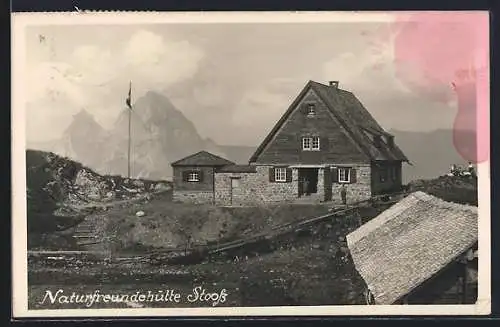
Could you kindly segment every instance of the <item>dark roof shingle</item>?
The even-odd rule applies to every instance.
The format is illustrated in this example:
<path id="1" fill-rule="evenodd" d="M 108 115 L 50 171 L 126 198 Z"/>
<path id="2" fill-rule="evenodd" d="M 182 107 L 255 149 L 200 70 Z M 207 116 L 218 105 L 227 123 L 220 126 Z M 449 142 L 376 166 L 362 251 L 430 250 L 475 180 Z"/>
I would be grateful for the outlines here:
<path id="1" fill-rule="evenodd" d="M 329 109 L 331 113 L 335 116 L 367 156 L 372 160 L 391 160 L 408 161 L 408 159 L 396 144 L 389 145 L 387 138 L 394 138 L 391 134 L 385 131 L 356 97 L 353 93 L 335 87 L 329 86 L 310 80 L 302 91 L 264 140 L 252 156 L 249 162 L 254 162 L 271 139 L 295 108 L 297 103 L 309 88 L 312 88 L 318 95 Z M 381 138 L 381 142 L 377 143 L 369 136 L 365 134 L 368 133 L 372 136 L 377 136 Z"/>
<path id="2" fill-rule="evenodd" d="M 224 173 L 255 173 L 256 171 L 256 167 L 252 165 L 228 165 L 217 169 L 217 172 Z"/>
<path id="3" fill-rule="evenodd" d="M 412 291 L 440 271 L 456 258 L 474 245 L 478 240 L 478 208 L 444 201 L 438 198 L 419 191 L 411 194 L 347 236 L 347 243 L 356 268 L 373 294 L 376 304 L 392 304 Z"/>
<path id="4" fill-rule="evenodd" d="M 201 151 L 181 159 L 170 164 L 172 166 L 211 166 L 215 167 L 219 166 L 234 165 L 234 163 L 228 160 L 213 154 L 206 151 Z"/>

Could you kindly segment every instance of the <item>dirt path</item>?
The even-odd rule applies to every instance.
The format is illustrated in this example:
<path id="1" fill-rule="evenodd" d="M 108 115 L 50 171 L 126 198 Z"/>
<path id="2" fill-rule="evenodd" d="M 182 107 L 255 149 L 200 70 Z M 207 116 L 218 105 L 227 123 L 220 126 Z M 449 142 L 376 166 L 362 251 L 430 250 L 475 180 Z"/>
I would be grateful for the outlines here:
<path id="1" fill-rule="evenodd" d="M 76 226 L 73 237 L 79 246 L 86 250 L 92 250 L 89 248 L 97 247 L 102 248 L 99 244 L 106 242 L 104 230 L 107 222 L 107 216 L 106 212 L 96 212 L 86 216 L 84 220 Z M 126 205 L 131 205 L 145 200 L 149 197 L 156 197 L 169 192 L 167 191 L 161 191 L 163 192 L 149 193 L 132 198 L 107 202 L 104 203 L 100 202 L 88 203 L 84 205 L 76 206 L 72 207 L 78 210 L 84 210 L 93 208 L 101 210 Z"/>

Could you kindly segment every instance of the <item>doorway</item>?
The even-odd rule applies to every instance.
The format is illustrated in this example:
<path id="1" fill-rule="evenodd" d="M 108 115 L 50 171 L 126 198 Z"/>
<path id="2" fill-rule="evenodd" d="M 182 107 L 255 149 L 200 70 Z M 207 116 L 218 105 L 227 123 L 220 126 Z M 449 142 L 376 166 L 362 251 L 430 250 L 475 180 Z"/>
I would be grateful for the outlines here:
<path id="1" fill-rule="evenodd" d="M 230 180 L 231 180 L 230 189 L 230 205 L 233 205 L 235 201 L 235 194 L 238 191 L 240 183 L 240 180 L 241 179 L 232 177 Z"/>
<path id="2" fill-rule="evenodd" d="M 298 191 L 299 197 L 304 196 L 308 196 L 314 194 L 318 192 L 317 186 L 318 182 L 318 168 L 299 168 L 298 171 L 298 177 L 299 181 L 298 185 L 299 189 Z"/>

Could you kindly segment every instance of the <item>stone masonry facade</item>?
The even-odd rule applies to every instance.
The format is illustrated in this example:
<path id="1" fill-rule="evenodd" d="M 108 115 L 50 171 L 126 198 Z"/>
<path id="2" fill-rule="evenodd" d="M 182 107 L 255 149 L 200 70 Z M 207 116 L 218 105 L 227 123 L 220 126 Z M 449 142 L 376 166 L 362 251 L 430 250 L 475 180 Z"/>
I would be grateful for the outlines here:
<path id="1" fill-rule="evenodd" d="M 298 197 L 298 168 L 292 168 L 292 177 L 290 182 L 269 182 L 269 169 L 273 166 L 257 166 L 255 173 L 215 173 L 214 181 L 214 196 L 216 205 L 231 205 L 235 206 L 242 205 L 256 205 L 269 203 L 288 202 L 294 202 Z M 347 201 L 350 203 L 371 198 L 371 172 L 369 164 L 363 165 L 358 164 L 349 166 L 356 169 L 357 173 L 357 178 L 355 183 L 345 184 L 347 195 Z M 318 169 L 318 181 L 317 188 L 318 192 L 311 196 L 323 200 L 325 199 L 324 168 Z M 332 188 L 332 202 L 337 203 L 341 202 L 340 190 L 342 184 L 334 182 L 331 186 Z M 232 179 L 238 180 L 233 183 Z"/>
<path id="2" fill-rule="evenodd" d="M 338 87 L 338 82 L 332 81 L 327 85 L 309 81 L 244 166 L 202 151 L 172 164 L 174 168 L 174 200 L 195 203 L 212 203 L 216 205 L 230 206 L 293 202 L 306 204 L 324 202 L 342 203 L 341 190 L 345 187 L 348 203 L 366 200 L 374 196 L 395 192 L 402 187 L 401 166 L 407 159 L 394 142 L 394 137 L 383 130 L 353 94 Z M 191 176 L 200 176 L 199 180 Z"/>
<path id="3" fill-rule="evenodd" d="M 348 203 L 365 200 L 369 199 L 372 196 L 371 191 L 371 168 L 369 164 L 364 165 L 361 164 L 351 166 L 356 169 L 357 175 L 357 179 L 355 183 L 349 184 L 345 184 L 347 196 L 347 201 Z M 342 184 L 338 183 L 332 183 L 332 201 L 341 203 L 341 197 L 340 193 Z"/>
<path id="4" fill-rule="evenodd" d="M 257 166 L 255 173 L 215 173 L 215 204 L 220 205 L 250 205 L 254 204 L 292 201 L 298 197 L 298 177 L 296 169 L 292 170 L 292 182 L 269 182 L 269 169 L 273 166 Z M 238 179 L 237 186 L 230 187 L 233 179 Z"/>
<path id="5" fill-rule="evenodd" d="M 205 191 L 183 190 L 175 190 L 173 193 L 173 201 L 176 202 L 188 203 L 197 204 L 210 204 L 214 203 L 214 195 L 213 191 Z"/>

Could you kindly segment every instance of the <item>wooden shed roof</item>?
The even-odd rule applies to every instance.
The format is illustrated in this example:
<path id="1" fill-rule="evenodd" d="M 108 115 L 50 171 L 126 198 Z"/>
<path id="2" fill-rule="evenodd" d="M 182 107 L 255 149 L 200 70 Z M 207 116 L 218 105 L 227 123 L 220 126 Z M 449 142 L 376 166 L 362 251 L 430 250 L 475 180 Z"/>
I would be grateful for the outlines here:
<path id="1" fill-rule="evenodd" d="M 351 233 L 347 237 L 348 246 L 356 268 L 373 294 L 376 304 L 391 304 L 408 294 L 427 280 L 435 275 L 455 259 L 474 245 L 478 239 L 478 214 L 477 207 L 469 206 L 447 202 L 422 192 L 414 192 L 375 218 Z"/>
<path id="2" fill-rule="evenodd" d="M 394 160 L 407 161 L 409 160 L 396 144 L 388 144 L 387 137 L 392 138 L 393 136 L 384 130 L 356 97 L 353 93 L 339 88 L 326 85 L 313 81 L 309 81 L 301 92 L 257 149 L 250 159 L 250 162 L 255 162 L 260 154 L 278 131 L 282 125 L 288 118 L 309 89 L 313 89 L 329 109 L 331 113 L 335 116 L 367 156 L 372 160 Z M 380 137 L 380 142 L 375 142 L 373 137 Z"/>
<path id="3" fill-rule="evenodd" d="M 234 165 L 234 162 L 232 162 L 219 156 L 218 156 L 206 151 L 200 151 L 196 153 L 181 159 L 170 164 L 174 167 L 177 166 L 211 166 L 216 167 L 228 165 Z"/>

